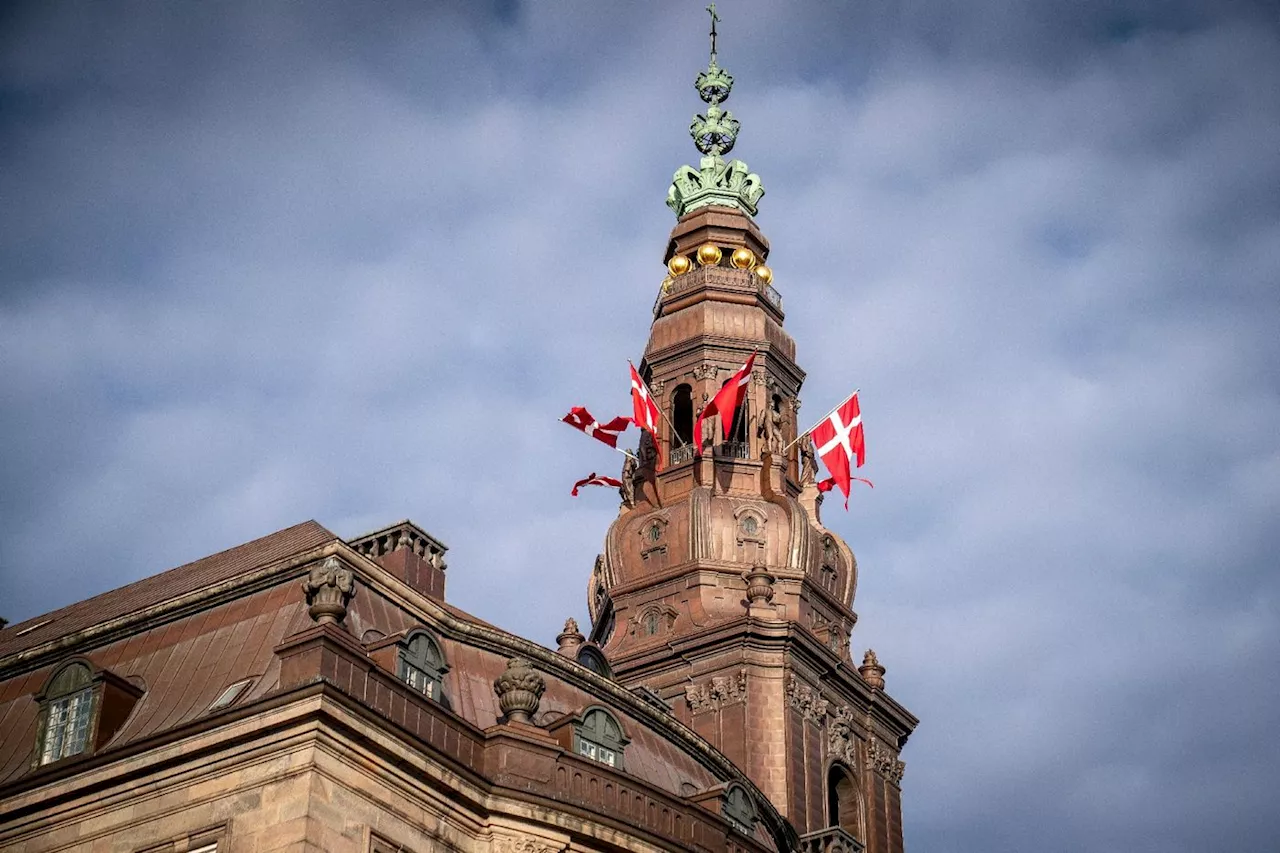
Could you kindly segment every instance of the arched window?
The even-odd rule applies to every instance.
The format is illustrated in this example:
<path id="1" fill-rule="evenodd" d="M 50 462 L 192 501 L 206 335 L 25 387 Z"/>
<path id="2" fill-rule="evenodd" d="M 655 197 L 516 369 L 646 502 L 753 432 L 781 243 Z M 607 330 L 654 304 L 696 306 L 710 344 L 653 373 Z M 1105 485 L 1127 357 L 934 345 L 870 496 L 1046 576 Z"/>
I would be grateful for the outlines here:
<path id="1" fill-rule="evenodd" d="M 729 441 L 734 443 L 743 444 L 747 441 L 748 396 L 744 395 L 741 403 L 735 411 L 734 417 L 729 436 Z"/>
<path id="2" fill-rule="evenodd" d="M 674 446 L 692 445 L 693 441 L 694 415 L 691 385 L 681 384 L 675 388 L 673 395 L 671 421 L 675 434 Z"/>
<path id="3" fill-rule="evenodd" d="M 722 799 L 722 805 L 721 810 L 723 815 L 735 829 L 749 835 L 754 833 L 757 816 L 755 808 L 751 798 L 743 786 L 734 782 L 726 789 Z"/>
<path id="4" fill-rule="evenodd" d="M 611 669 L 604 654 L 592 645 L 585 645 L 579 650 L 576 661 L 597 674 L 607 678 L 613 678 Z"/>
<path id="5" fill-rule="evenodd" d="M 399 656 L 398 675 L 400 679 L 429 698 L 439 702 L 443 699 L 442 680 L 443 676 L 448 670 L 443 654 L 434 639 L 424 631 L 417 631 L 410 635 L 403 644 Z"/>
<path id="6" fill-rule="evenodd" d="M 864 841 L 862 808 L 855 780 L 847 768 L 835 763 L 828 772 L 828 825 L 841 827 L 859 841 Z"/>
<path id="7" fill-rule="evenodd" d="M 82 753 L 88 748 L 94 708 L 94 695 L 91 669 L 83 663 L 75 662 L 66 666 L 52 678 L 43 696 L 44 703 L 37 755 L 40 766 L 64 758 Z"/>
<path id="8" fill-rule="evenodd" d="M 585 713 L 580 724 L 575 727 L 574 736 L 574 752 L 595 761 L 620 769 L 623 765 L 623 750 L 628 741 L 623 734 L 621 726 L 614 716 L 602 708 L 593 708 Z"/>

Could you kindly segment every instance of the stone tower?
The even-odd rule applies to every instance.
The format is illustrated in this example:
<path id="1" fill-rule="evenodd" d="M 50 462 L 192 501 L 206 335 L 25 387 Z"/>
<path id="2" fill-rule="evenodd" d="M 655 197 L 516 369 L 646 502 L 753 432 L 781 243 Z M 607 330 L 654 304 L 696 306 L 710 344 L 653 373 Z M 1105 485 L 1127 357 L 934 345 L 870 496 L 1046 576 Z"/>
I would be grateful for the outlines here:
<path id="1" fill-rule="evenodd" d="M 662 257 L 669 270 L 654 306 L 654 319 L 640 369 L 663 413 L 659 447 L 643 435 L 637 465 L 625 468 L 624 506 L 609 530 L 588 586 L 593 641 L 604 649 L 616 679 L 631 687 L 649 687 L 674 707 L 675 714 L 744 769 L 806 839 L 806 849 L 825 850 L 832 841 L 877 853 L 902 851 L 900 750 L 918 721 L 884 691 L 884 669 L 869 650 L 860 665 L 849 655 L 858 567 L 849 545 L 822 524 L 810 442 L 794 444 L 804 373 L 797 363 L 795 342 L 783 327 L 783 303 L 768 266 L 769 244 L 753 220 L 764 187 L 741 160 L 724 160 L 736 141 L 739 124 L 723 106 L 734 80 L 716 64 L 714 7 L 711 61 L 695 82 L 707 109 L 690 125 L 701 165 L 677 170 L 667 200 L 678 219 Z M 753 352 L 757 353 L 744 404 L 735 416 L 726 441 L 718 418 L 709 418 L 701 436 L 693 435 L 696 413 Z"/>

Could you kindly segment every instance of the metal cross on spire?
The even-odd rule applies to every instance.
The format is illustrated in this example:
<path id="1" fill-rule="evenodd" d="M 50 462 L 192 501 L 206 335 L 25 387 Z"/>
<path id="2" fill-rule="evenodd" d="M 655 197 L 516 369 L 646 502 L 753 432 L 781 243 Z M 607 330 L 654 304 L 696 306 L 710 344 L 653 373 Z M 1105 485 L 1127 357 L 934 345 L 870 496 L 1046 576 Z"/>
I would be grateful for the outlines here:
<path id="1" fill-rule="evenodd" d="M 716 23 L 720 20 L 716 12 L 715 4 L 711 3 L 706 10 L 709 14 L 711 19 L 710 42 L 710 63 L 713 67 L 716 63 L 716 57 L 717 53 L 716 46 L 717 33 L 716 28 Z"/>

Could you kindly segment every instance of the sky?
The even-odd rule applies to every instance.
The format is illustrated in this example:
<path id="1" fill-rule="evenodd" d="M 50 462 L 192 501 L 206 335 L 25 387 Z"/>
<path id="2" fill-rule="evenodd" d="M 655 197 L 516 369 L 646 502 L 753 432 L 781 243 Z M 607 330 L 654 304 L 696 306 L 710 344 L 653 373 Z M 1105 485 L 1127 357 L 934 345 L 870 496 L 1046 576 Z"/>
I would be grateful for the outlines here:
<path id="1" fill-rule="evenodd" d="M 873 490 L 856 491 L 848 513 L 829 501 L 823 520 L 850 542 L 860 565 L 854 650 L 877 649 L 890 692 L 923 721 L 903 753 L 906 847 L 932 853 L 1275 851 L 1280 829 L 1280 677 L 1280 333 L 1280 15 L 1265 3 L 1114 0 L 821 3 L 722 2 L 719 63 L 737 78 L 728 106 L 743 123 L 736 150 L 767 187 L 758 216 L 807 380 L 801 398 L 815 416 L 860 386 Z M 621 459 L 555 421 L 575 403 L 609 415 L 627 410 L 626 360 L 642 354 L 673 216 L 663 203 L 673 170 L 698 158 L 686 131 L 699 102 L 691 81 L 706 62 L 707 17 L 700 3 L 35 3 L 4 5 L 0 23 L 0 616 L 18 621 L 313 517 L 345 538 L 409 517 L 449 545 L 449 600 L 504 628 L 550 645 L 568 615 L 586 623 L 585 583 L 617 501 L 604 489 L 569 498 L 572 481 Z"/>

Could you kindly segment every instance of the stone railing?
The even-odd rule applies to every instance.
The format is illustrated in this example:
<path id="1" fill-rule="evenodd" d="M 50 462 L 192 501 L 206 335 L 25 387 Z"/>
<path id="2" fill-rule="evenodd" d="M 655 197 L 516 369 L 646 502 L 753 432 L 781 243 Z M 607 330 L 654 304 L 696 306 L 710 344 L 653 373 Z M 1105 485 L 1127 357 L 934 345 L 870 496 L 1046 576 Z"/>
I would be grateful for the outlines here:
<path id="1" fill-rule="evenodd" d="M 438 568 L 444 569 L 444 557 L 446 546 L 412 523 L 406 521 L 352 540 L 348 544 L 364 556 L 376 559 L 400 548 L 409 548 L 414 553 L 428 560 Z"/>
<path id="2" fill-rule="evenodd" d="M 713 451 L 713 455 L 718 458 L 745 459 L 750 459 L 749 444 L 745 442 L 725 442 L 714 446 Z"/>
<path id="3" fill-rule="evenodd" d="M 830 827 L 800 837 L 799 853 L 862 853 L 864 845 L 853 837 L 849 832 L 839 827 Z"/>
<path id="4" fill-rule="evenodd" d="M 707 267 L 697 267 L 682 275 L 669 280 L 664 291 L 659 292 L 652 311 L 655 317 L 661 313 L 663 303 L 674 297 L 701 288 L 707 288 L 723 291 L 754 293 L 781 314 L 783 310 L 783 299 L 773 286 L 750 271 L 720 266 Z"/>
<path id="5" fill-rule="evenodd" d="M 692 460 L 695 455 L 695 448 L 693 444 L 688 444 L 674 448 L 669 452 L 668 465 L 671 466 L 683 464 Z"/>

